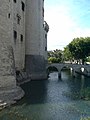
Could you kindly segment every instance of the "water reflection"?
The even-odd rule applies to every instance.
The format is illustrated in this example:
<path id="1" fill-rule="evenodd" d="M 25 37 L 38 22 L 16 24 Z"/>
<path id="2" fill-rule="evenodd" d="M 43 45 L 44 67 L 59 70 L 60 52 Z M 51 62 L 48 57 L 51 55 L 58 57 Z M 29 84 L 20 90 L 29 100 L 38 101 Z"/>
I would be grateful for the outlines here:
<path id="1" fill-rule="evenodd" d="M 32 81 L 23 85 L 21 85 L 22 88 L 25 92 L 25 97 L 19 102 L 17 103 L 20 104 L 22 103 L 23 105 L 23 102 L 26 102 L 26 104 L 34 104 L 45 103 L 47 94 L 47 88 L 46 83 L 49 82 L 45 80 L 41 81 L 42 80 L 38 81 Z"/>
<path id="2" fill-rule="evenodd" d="M 67 83 L 69 89 L 66 94 L 66 95 L 72 99 L 84 99 L 85 96 L 83 96 L 82 92 L 89 87 L 90 87 L 90 79 L 89 81 L 90 78 L 87 78 L 82 75 L 77 74 L 76 78 L 73 78 L 73 76 L 71 72 L 69 71 L 68 70 L 67 75 L 65 71 L 63 71 L 62 74 L 62 80 L 66 80 L 67 79 L 66 83 Z M 90 95 L 90 92 L 89 93 Z"/>
<path id="3" fill-rule="evenodd" d="M 89 78 L 86 78 L 82 76 L 78 75 L 77 76 L 76 78 L 73 78 L 72 73 L 69 71 L 64 70 L 61 74 L 61 79 L 58 79 L 58 74 L 57 72 L 51 73 L 49 78 L 48 80 L 38 81 L 30 81 L 29 83 L 25 83 L 25 84 L 21 86 L 24 90 L 26 94 L 25 95 L 23 99 L 19 101 L 18 102 L 17 104 L 4 110 L 0 113 L 0 120 L 80 120 L 80 118 L 82 118 L 90 116 L 90 101 L 83 101 L 83 99 L 81 99 L 82 93 L 81 95 L 82 90 L 88 87 L 90 87 L 90 82 Z"/>

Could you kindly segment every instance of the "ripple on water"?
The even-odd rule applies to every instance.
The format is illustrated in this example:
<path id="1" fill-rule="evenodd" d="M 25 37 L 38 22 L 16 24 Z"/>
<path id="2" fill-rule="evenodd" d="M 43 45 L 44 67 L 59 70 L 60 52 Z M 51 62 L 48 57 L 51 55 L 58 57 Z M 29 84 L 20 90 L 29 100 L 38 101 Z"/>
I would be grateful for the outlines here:
<path id="1" fill-rule="evenodd" d="M 50 79 L 46 81 L 33 81 L 25 84 L 24 87 L 22 84 L 22 88 L 25 90 L 26 94 L 24 98 L 20 101 L 19 101 L 17 105 L 10 107 L 0 112 L 0 120 L 79 120 L 82 118 L 89 117 L 90 115 L 90 101 L 86 101 L 75 99 L 70 98 L 72 90 L 77 90 L 73 88 L 76 87 L 79 91 L 78 87 L 80 87 L 80 77 L 78 81 L 78 79 L 71 80 L 71 76 L 70 78 L 65 72 L 63 73 L 64 77 L 62 77 L 62 81 L 57 79 L 57 73 L 55 73 L 51 75 L 53 79 Z"/>

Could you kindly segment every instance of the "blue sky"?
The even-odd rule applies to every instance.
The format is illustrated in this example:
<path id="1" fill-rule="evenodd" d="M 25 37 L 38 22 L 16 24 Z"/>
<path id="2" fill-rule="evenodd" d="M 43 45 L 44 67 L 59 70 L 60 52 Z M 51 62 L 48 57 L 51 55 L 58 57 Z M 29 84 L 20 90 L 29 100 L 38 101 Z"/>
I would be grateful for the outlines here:
<path id="1" fill-rule="evenodd" d="M 48 35 L 48 50 L 61 49 L 67 45 L 67 44 L 71 42 L 73 38 L 80 37 L 85 37 L 90 36 L 90 0 L 45 0 L 45 19 L 49 25 L 50 29 Z"/>

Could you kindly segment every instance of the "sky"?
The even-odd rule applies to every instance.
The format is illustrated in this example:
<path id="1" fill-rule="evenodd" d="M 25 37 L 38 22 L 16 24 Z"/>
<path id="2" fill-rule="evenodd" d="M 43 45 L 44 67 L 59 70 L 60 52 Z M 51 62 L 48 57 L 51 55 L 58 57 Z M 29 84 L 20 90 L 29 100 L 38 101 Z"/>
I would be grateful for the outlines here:
<path id="1" fill-rule="evenodd" d="M 90 37 L 90 0 L 45 0 L 44 4 L 45 10 L 45 22 L 46 20 L 49 26 L 49 29 L 47 43 L 48 50 L 63 49 L 67 45 L 74 39 L 72 38 L 81 37 Z"/>

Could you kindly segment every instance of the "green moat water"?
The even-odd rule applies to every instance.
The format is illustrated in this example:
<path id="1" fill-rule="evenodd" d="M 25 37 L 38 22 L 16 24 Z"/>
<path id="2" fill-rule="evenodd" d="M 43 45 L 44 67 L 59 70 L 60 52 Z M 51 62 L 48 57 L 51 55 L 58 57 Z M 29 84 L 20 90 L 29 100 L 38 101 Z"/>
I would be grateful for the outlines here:
<path id="1" fill-rule="evenodd" d="M 38 81 L 31 81 L 21 86 L 24 90 L 26 94 L 25 95 L 23 99 L 19 101 L 18 102 L 16 105 L 12 106 L 9 107 L 0 112 L 0 120 L 79 120 L 82 118 L 86 118 L 90 117 L 90 101 L 86 101 L 82 99 L 79 99 L 83 96 L 82 95 L 81 91 L 85 88 L 90 87 L 90 78 L 86 78 L 82 76 L 78 75 L 77 76 L 76 78 L 73 78 L 72 73 L 71 75 L 70 71 L 62 71 L 62 76 L 60 80 L 59 81 L 57 72 L 51 73 L 50 76 L 48 80 Z"/>

